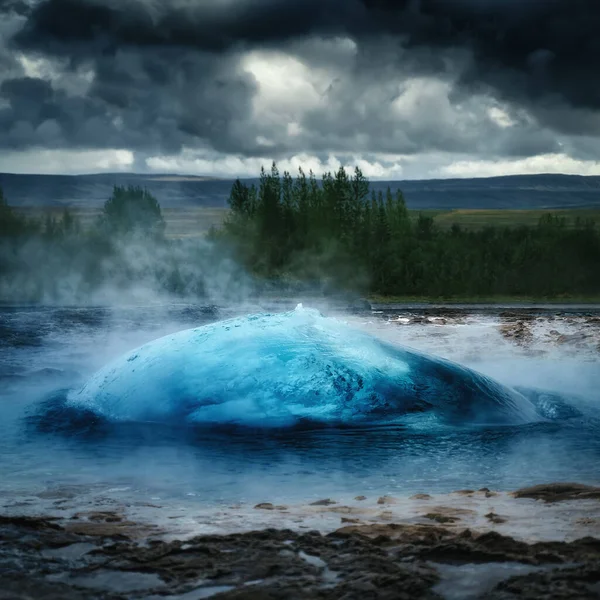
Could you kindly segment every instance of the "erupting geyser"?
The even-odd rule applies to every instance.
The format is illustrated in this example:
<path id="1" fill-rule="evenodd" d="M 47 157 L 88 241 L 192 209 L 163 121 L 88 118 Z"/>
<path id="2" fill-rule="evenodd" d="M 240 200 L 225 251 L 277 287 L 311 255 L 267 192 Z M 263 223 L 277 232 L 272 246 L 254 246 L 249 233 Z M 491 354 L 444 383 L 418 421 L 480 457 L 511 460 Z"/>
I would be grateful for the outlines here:
<path id="1" fill-rule="evenodd" d="M 96 373 L 81 390 L 69 393 L 67 408 L 89 412 L 109 422 L 151 422 L 214 426 L 286 427 L 300 425 L 344 426 L 393 423 L 436 422 L 452 424 L 518 424 L 541 420 L 534 404 L 523 395 L 467 368 L 385 343 L 338 320 L 299 306 L 295 311 L 237 318 L 179 332 L 151 342 L 125 355 Z"/>

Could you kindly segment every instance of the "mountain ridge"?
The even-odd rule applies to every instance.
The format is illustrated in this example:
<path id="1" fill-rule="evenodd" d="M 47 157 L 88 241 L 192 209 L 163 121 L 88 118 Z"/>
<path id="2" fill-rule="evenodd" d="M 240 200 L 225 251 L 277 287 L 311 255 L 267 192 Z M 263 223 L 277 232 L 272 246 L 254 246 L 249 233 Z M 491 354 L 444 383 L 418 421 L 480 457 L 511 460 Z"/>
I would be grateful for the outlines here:
<path id="1" fill-rule="evenodd" d="M 561 174 L 540 174 L 536 175 L 514 175 L 474 178 L 372 181 L 370 188 L 384 191 L 388 186 L 402 190 L 410 209 L 547 209 L 600 207 L 600 176 Z M 0 173 L 0 184 L 9 203 L 18 207 L 51 206 L 95 207 L 101 205 L 110 195 L 113 185 L 144 185 L 157 197 L 162 206 L 171 208 L 195 206 L 225 207 L 233 179 L 221 179 L 202 176 L 167 173 L 104 173 L 84 175 L 32 175 Z M 245 178 L 245 182 L 258 182 L 258 178 Z"/>

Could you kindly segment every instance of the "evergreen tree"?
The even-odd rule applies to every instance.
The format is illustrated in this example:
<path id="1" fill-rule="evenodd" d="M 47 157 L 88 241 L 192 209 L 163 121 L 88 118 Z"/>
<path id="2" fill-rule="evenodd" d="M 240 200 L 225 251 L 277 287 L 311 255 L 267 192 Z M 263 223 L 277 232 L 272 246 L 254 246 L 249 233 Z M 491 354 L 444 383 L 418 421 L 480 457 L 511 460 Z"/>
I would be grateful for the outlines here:
<path id="1" fill-rule="evenodd" d="M 159 203 L 149 191 L 140 187 L 131 186 L 127 187 L 115 186 L 111 196 L 104 205 L 103 212 L 103 221 L 109 232 L 116 234 L 124 234 L 137 233 L 154 236 L 162 236 L 165 229 L 165 224 Z"/>

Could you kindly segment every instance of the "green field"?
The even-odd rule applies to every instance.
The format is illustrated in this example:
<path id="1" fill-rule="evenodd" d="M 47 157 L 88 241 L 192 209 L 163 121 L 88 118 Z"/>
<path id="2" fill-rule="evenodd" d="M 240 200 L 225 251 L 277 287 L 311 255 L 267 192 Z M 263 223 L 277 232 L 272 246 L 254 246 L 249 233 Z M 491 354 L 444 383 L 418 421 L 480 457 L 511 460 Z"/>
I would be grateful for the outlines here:
<path id="1" fill-rule="evenodd" d="M 415 219 L 421 213 L 434 217 L 436 225 L 445 229 L 457 224 L 466 229 L 480 229 L 487 226 L 495 226 L 512 227 L 526 225 L 535 226 L 542 215 L 550 213 L 564 216 L 571 226 L 577 217 L 581 219 L 592 219 L 600 226 L 600 209 L 587 209 L 546 210 L 516 210 L 498 209 L 494 210 L 474 209 L 459 209 L 443 211 L 437 210 L 409 211 Z M 167 236 L 173 238 L 187 238 L 205 235 L 212 226 L 219 227 L 228 212 L 226 208 L 187 207 L 183 208 L 162 208 L 167 225 Z M 63 209 L 55 207 L 18 208 L 19 212 L 31 218 L 44 218 L 47 214 L 59 217 Z M 100 214 L 101 208 L 73 208 L 72 211 L 78 216 L 84 228 L 90 227 Z"/>
<path id="2" fill-rule="evenodd" d="M 167 225 L 166 233 L 169 238 L 186 238 L 202 236 L 206 234 L 212 226 L 219 227 L 229 210 L 224 208 L 188 207 L 184 208 L 161 208 Z M 44 219 L 48 215 L 60 218 L 64 208 L 60 207 L 30 207 L 15 209 L 21 214 L 33 219 Z M 75 207 L 70 209 L 79 219 L 84 229 L 90 228 L 99 217 L 101 213 L 101 207 L 86 209 L 86 208 Z"/>
<path id="3" fill-rule="evenodd" d="M 600 225 L 600 209 L 586 209 L 528 210 L 524 209 L 520 210 L 498 209 L 493 210 L 477 209 L 458 209 L 443 211 L 419 211 L 434 217 L 437 225 L 443 228 L 449 228 L 456 224 L 466 229 L 480 229 L 487 226 L 500 226 L 509 227 L 524 226 L 535 226 L 544 214 L 554 214 L 567 218 L 568 224 L 572 226 L 578 217 L 583 220 L 591 219 Z"/>

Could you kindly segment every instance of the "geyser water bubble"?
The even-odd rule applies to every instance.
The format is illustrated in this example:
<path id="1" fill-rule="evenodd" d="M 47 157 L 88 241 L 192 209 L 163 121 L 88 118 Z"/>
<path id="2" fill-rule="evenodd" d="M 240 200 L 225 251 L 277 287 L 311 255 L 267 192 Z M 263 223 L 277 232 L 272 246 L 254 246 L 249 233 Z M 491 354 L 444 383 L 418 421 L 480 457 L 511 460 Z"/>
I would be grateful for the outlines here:
<path id="1" fill-rule="evenodd" d="M 123 356 L 94 375 L 82 389 L 69 395 L 68 406 L 94 414 L 113 422 L 152 422 L 212 426 L 286 427 L 305 424 L 340 426 L 412 422 L 424 415 L 424 420 L 458 425 L 481 424 L 519 424 L 540 420 L 539 414 L 525 396 L 467 368 L 404 348 L 391 345 L 335 319 L 299 305 L 294 311 L 278 314 L 262 314 L 231 319 L 176 333 L 153 341 Z"/>

